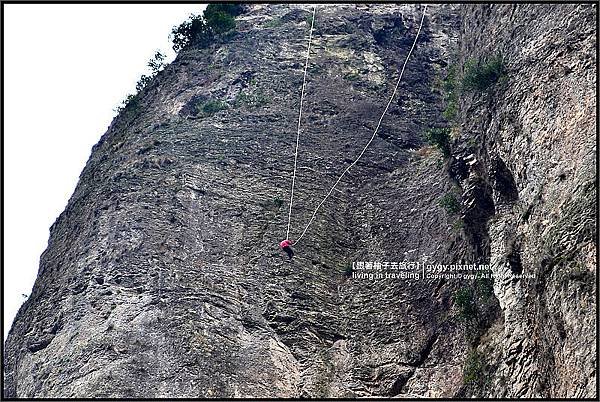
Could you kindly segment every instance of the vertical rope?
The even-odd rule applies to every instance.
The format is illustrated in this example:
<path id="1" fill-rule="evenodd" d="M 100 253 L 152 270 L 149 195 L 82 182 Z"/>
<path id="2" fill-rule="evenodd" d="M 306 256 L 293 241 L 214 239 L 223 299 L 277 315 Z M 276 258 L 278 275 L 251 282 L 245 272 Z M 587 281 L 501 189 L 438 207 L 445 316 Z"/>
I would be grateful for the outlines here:
<path id="1" fill-rule="evenodd" d="M 406 67 L 408 61 L 413 51 L 420 33 L 424 20 L 427 5 L 425 5 L 419 27 L 413 43 L 401 70 L 399 77 L 397 81 L 393 92 L 384 110 L 370 139 L 359 155 L 344 171 L 338 178 L 327 194 L 314 211 L 308 223 L 299 237 L 294 243 L 297 244 L 305 234 L 320 208 L 332 193 L 337 185 L 346 173 L 355 165 L 365 152 L 374 139 L 379 129 L 383 119 L 389 108 L 395 96 Z M 288 225 L 288 233 L 289 231 L 289 223 Z"/>
<path id="2" fill-rule="evenodd" d="M 294 161 L 293 178 L 292 177 L 291 193 L 288 216 L 288 222 L 286 235 L 286 239 L 289 239 L 289 235 L 291 222 L 291 214 L 293 201 L 295 181 L 297 166 L 297 162 L 299 142 L 301 123 L 303 102 L 305 91 L 307 73 L 307 69 L 309 61 L 310 51 L 316 11 L 316 5 L 313 8 L 312 18 L 309 36 L 308 45 L 304 70 L 304 74 L 300 102 L 300 107 L 298 119 L 296 144 Z"/>

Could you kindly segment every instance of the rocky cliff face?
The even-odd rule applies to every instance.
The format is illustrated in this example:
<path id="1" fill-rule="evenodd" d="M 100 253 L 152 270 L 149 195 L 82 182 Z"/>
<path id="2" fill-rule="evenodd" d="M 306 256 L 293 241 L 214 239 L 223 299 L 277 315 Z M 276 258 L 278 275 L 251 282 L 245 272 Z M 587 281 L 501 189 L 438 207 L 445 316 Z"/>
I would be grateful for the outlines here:
<path id="1" fill-rule="evenodd" d="M 479 347 L 497 365 L 488 395 L 511 397 L 590 397 L 595 395 L 596 379 L 596 211 L 597 207 L 596 110 L 596 8 L 589 5 L 521 5 L 515 6 L 472 7 L 464 14 L 459 54 L 463 59 L 497 51 L 504 55 L 508 69 L 508 79 L 495 87 L 492 93 L 465 97 L 460 116 L 460 128 L 455 155 L 456 165 L 468 165 L 459 181 L 465 192 L 466 204 L 472 199 L 474 207 L 484 204 L 481 197 L 468 197 L 469 188 L 488 195 L 493 205 L 487 226 L 491 267 L 498 275 L 523 272 L 527 276 L 517 280 L 509 275 L 494 281 L 494 291 L 502 309 L 503 324 L 490 332 L 489 339 Z"/>
<path id="2" fill-rule="evenodd" d="M 250 5 L 238 19 L 236 33 L 219 39 L 208 48 L 187 48 L 144 90 L 138 103 L 124 109 L 95 147 L 64 213 L 55 222 L 32 295 L 21 309 L 4 348 L 5 397 L 204 397 L 517 396 L 595 397 L 595 205 L 595 7 L 570 5 L 428 6 L 426 21 L 395 100 L 375 141 L 325 204 L 289 263 L 276 245 L 285 235 L 297 115 L 311 5 Z M 371 135 L 414 38 L 423 9 L 421 5 L 356 5 L 319 6 L 310 63 L 290 238 L 296 238 L 337 176 L 352 162 Z M 508 76 L 485 93 L 466 93 L 460 97 L 457 118 L 451 124 L 442 117 L 445 101 L 439 83 L 449 66 L 502 51 Z M 449 279 L 421 277 L 368 279 L 355 275 L 377 271 L 350 270 L 353 262 L 404 262 L 489 264 L 494 274 L 524 274 L 491 280 Z M 422 140 L 425 129 L 453 125 L 452 153 L 447 158 Z M 447 193 L 459 194 L 461 214 L 451 214 L 439 204 Z M 459 296 L 469 289 L 467 303 Z"/>

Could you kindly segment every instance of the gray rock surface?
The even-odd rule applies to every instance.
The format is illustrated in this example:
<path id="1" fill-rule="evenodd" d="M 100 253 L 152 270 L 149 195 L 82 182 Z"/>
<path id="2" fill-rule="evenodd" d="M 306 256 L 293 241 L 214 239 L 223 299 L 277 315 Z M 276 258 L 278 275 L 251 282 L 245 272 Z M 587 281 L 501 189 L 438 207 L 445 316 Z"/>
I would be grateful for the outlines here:
<path id="1" fill-rule="evenodd" d="M 310 5 L 251 5 L 237 20 L 237 32 L 205 49 L 187 48 L 143 91 L 139 105 L 123 110 L 95 147 L 65 210 L 52 227 L 33 292 L 17 316 L 4 348 L 4 397 L 353 397 L 370 396 L 433 397 L 498 396 L 595 397 L 596 190 L 595 161 L 595 6 L 560 5 L 429 5 L 424 27 L 393 104 L 375 141 L 325 204 L 297 249 L 297 257 L 289 263 L 277 246 L 285 233 Z M 423 10 L 421 5 L 353 5 L 320 5 L 317 14 L 300 145 L 291 238 L 297 238 L 326 191 L 369 139 L 413 40 Z M 491 264 L 494 273 L 523 271 L 536 277 L 494 281 L 491 297 L 478 296 L 478 319 L 468 323 L 460 316 L 455 297 L 462 281 L 437 279 L 362 279 L 349 275 L 348 266 L 357 261 L 416 261 L 434 263 Z M 445 126 L 443 95 L 437 83 L 450 64 L 500 51 L 505 55 L 509 78 L 486 93 L 462 96 L 450 159 L 425 144 L 422 135 L 428 127 Z M 465 382 L 473 351 L 483 356 L 485 381 Z M 449 190 L 462 195 L 462 216 L 449 214 L 438 203 Z M 228 107 L 208 116 L 200 108 L 211 100 Z"/>
<path id="2" fill-rule="evenodd" d="M 597 170 L 596 148 L 596 7 L 589 5 L 504 5 L 491 7 L 471 7 L 464 15 L 459 55 L 478 58 L 489 52 L 502 52 L 508 68 L 508 79 L 494 88 L 492 93 L 474 95 L 462 105 L 460 138 L 456 141 L 462 148 L 459 158 L 473 152 L 477 161 L 469 167 L 468 177 L 461 182 L 464 188 L 477 181 L 483 182 L 493 200 L 495 213 L 488 222 L 490 261 L 495 274 L 522 273 L 527 276 L 517 280 L 510 277 L 494 281 L 494 291 L 502 308 L 503 331 L 492 336 L 492 345 L 481 345 L 482 350 L 493 350 L 492 364 L 498 366 L 488 394 L 501 397 L 590 397 L 596 395 L 596 251 Z"/>

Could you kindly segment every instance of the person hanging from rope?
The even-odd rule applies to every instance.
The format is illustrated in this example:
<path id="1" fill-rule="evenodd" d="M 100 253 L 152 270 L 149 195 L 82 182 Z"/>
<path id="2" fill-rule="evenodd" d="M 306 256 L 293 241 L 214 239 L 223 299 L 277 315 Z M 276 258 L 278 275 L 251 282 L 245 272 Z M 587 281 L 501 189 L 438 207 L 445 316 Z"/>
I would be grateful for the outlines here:
<path id="1" fill-rule="evenodd" d="M 288 239 L 287 239 L 280 242 L 280 246 L 287 254 L 290 260 L 293 258 L 294 254 L 294 253 L 291 247 L 292 243 L 292 241 Z"/>

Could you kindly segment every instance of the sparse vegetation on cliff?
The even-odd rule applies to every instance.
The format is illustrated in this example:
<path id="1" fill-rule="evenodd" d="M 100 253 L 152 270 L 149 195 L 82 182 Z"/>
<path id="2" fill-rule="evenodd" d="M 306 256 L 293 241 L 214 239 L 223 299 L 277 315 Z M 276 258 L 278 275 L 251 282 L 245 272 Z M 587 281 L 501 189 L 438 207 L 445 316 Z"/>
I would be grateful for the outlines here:
<path id="1" fill-rule="evenodd" d="M 477 312 L 475 303 L 475 299 L 472 290 L 468 287 L 464 287 L 455 292 L 454 301 L 459 311 L 459 316 L 463 319 L 468 321 L 476 318 Z"/>
<path id="2" fill-rule="evenodd" d="M 428 143 L 435 146 L 447 157 L 450 153 L 450 128 L 430 128 L 425 132 L 424 136 Z"/>
<path id="3" fill-rule="evenodd" d="M 273 201 L 274 205 L 278 208 L 280 208 L 283 204 L 283 200 L 281 198 L 277 197 L 275 197 Z"/>
<path id="4" fill-rule="evenodd" d="M 268 104 L 270 101 L 270 97 L 266 96 L 261 90 L 257 90 L 253 92 L 240 92 L 236 97 L 234 103 L 235 107 L 247 106 L 251 107 L 258 106 L 262 106 Z"/>
<path id="5" fill-rule="evenodd" d="M 344 276 L 349 278 L 352 277 L 353 269 L 352 262 L 347 262 L 344 268 Z"/>
<path id="6" fill-rule="evenodd" d="M 478 61 L 470 59 L 464 64 L 464 76 L 462 80 L 462 88 L 467 91 L 484 91 L 500 80 L 505 74 L 505 67 L 503 59 L 501 55 L 495 55 L 486 62 Z"/>
<path id="7" fill-rule="evenodd" d="M 216 3 L 214 4 L 209 4 L 202 15 L 192 15 L 189 19 L 173 29 L 171 33 L 171 38 L 173 45 L 173 49 L 177 52 L 186 47 L 193 44 L 202 47 L 208 46 L 214 39 L 216 35 L 222 34 L 230 31 L 236 28 L 235 17 L 242 12 L 242 6 L 237 3 Z"/>
<path id="8" fill-rule="evenodd" d="M 476 350 L 472 350 L 468 354 L 463 371 L 463 383 L 466 385 L 480 385 L 485 381 L 484 374 L 485 368 L 485 364 L 483 360 L 483 356 Z"/>
<path id="9" fill-rule="evenodd" d="M 166 56 L 159 51 L 156 51 L 153 57 L 148 61 L 147 65 L 151 70 L 151 74 L 147 75 L 143 74 L 138 81 L 136 85 L 136 94 L 128 94 L 118 107 L 114 109 L 117 113 L 121 113 L 125 109 L 135 110 L 139 102 L 139 95 L 159 72 L 163 69 L 165 65 L 164 60 Z"/>
<path id="10" fill-rule="evenodd" d="M 227 109 L 227 104 L 224 102 L 216 100 L 211 100 L 197 104 L 197 110 L 199 115 L 206 116 L 211 116 L 220 111 Z"/>
<path id="11" fill-rule="evenodd" d="M 160 52 L 161 51 L 156 51 L 155 55 L 148 61 L 147 65 L 151 70 L 151 75 L 142 75 L 138 81 L 136 85 L 136 90 L 139 94 L 147 85 L 158 73 L 164 67 L 164 63 L 165 55 Z"/>
<path id="12" fill-rule="evenodd" d="M 442 197 L 439 202 L 439 205 L 443 207 L 449 214 L 454 214 L 459 212 L 461 207 L 459 201 L 454 193 L 450 192 L 449 192 Z"/>
<path id="13" fill-rule="evenodd" d="M 457 312 L 456 316 L 462 323 L 466 331 L 465 335 L 468 343 L 474 348 L 479 342 L 479 339 L 495 318 L 497 313 L 497 302 L 494 296 L 493 287 L 493 279 L 486 276 L 485 270 L 475 274 L 480 276 L 465 284 L 455 290 L 453 296 L 453 301 Z"/>
<path id="14" fill-rule="evenodd" d="M 480 60 L 472 59 L 468 59 L 464 64 L 462 70 L 462 77 L 459 77 L 459 69 L 457 64 L 452 64 L 447 68 L 445 77 L 439 81 L 443 94 L 445 104 L 445 108 L 442 114 L 447 121 L 452 122 L 456 119 L 458 111 L 461 93 L 475 91 L 482 92 L 486 90 L 506 76 L 505 65 L 502 55 L 498 54 L 497 55 L 485 57 Z"/>
<path id="15" fill-rule="evenodd" d="M 457 74 L 456 69 L 456 65 L 451 65 L 447 71 L 446 77 L 442 81 L 442 87 L 444 95 L 444 99 L 446 103 L 446 106 L 443 112 L 443 116 L 446 120 L 451 121 L 455 119 L 457 114 L 458 108 L 458 99 L 460 88 L 457 82 L 456 76 Z"/>

